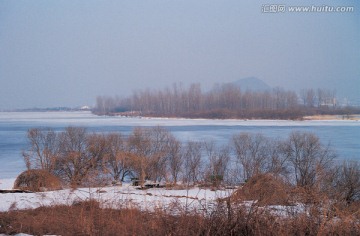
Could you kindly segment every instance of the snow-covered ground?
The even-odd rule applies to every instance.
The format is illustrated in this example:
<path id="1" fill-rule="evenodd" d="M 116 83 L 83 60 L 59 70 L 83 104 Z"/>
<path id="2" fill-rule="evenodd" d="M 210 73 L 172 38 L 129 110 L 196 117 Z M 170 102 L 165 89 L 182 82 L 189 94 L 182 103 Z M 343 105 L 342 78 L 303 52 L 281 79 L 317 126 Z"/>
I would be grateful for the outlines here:
<path id="1" fill-rule="evenodd" d="M 35 193 L 8 193 L 0 194 L 0 212 L 12 210 L 33 209 L 43 206 L 66 205 L 72 205 L 80 202 L 84 200 L 89 200 L 93 199 L 99 201 L 101 207 L 118 209 L 125 208 L 133 208 L 151 211 L 159 209 L 168 214 L 175 215 L 186 212 L 211 213 L 216 209 L 217 199 L 230 196 L 234 190 L 221 190 L 213 191 L 209 189 L 194 188 L 187 190 L 171 190 L 163 188 L 156 188 L 144 190 L 137 189 L 128 183 L 121 186 L 115 186 L 100 188 L 82 188 L 74 190 L 69 189 L 54 191 Z M 258 206 L 255 201 L 245 201 L 238 205 L 234 205 L 235 209 L 239 207 L 243 210 L 245 206 L 250 217 L 254 209 L 257 214 L 263 214 L 260 212 L 269 212 L 275 216 L 280 218 L 285 218 L 306 212 L 306 206 L 302 204 L 296 204 L 288 206 L 277 205 L 269 206 Z M 0 179 L 0 189 L 11 189 L 15 179 Z M 25 234 L 17 234 L 20 236 L 29 236 Z"/>
<path id="2" fill-rule="evenodd" d="M 193 188 L 188 190 L 171 190 L 163 188 L 156 188 L 144 190 L 140 190 L 129 184 L 124 184 L 121 186 L 115 186 L 99 188 L 82 188 L 74 190 L 68 189 L 58 191 L 54 191 L 35 193 L 8 193 L 0 194 L 0 211 L 7 211 L 10 209 L 32 209 L 37 207 L 63 204 L 70 205 L 83 200 L 95 199 L 99 201 L 103 207 L 119 208 L 122 207 L 135 207 L 144 210 L 152 210 L 157 209 L 170 210 L 185 210 L 183 209 L 202 211 L 211 210 L 214 205 L 216 199 L 229 196 L 233 190 L 222 190 L 212 191 L 208 189 Z M 0 189 L 12 189 L 14 179 L 0 179 Z"/>

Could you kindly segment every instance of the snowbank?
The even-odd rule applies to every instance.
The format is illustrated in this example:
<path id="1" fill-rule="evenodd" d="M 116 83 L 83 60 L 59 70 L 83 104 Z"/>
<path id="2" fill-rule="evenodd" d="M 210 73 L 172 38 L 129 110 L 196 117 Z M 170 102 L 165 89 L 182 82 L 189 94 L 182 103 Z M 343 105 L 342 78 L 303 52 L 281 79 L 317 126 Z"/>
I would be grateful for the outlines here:
<path id="1" fill-rule="evenodd" d="M 170 190 L 162 188 L 156 189 L 139 190 L 129 184 L 124 184 L 123 186 L 119 186 L 99 188 L 83 188 L 75 190 L 68 189 L 64 190 L 35 193 L 12 193 L 0 194 L 0 211 L 5 211 L 19 209 L 32 209 L 37 207 L 63 204 L 70 205 L 82 200 L 97 199 L 103 207 L 119 208 L 122 207 L 135 207 L 143 210 L 168 209 L 172 209 L 179 207 L 182 209 L 194 209 L 199 211 L 210 210 L 214 204 L 216 199 L 230 196 L 233 190 L 221 190 L 213 191 L 206 189 L 195 188 L 188 190 Z M 11 189 L 14 179 L 2 180 L 2 188 Z"/>

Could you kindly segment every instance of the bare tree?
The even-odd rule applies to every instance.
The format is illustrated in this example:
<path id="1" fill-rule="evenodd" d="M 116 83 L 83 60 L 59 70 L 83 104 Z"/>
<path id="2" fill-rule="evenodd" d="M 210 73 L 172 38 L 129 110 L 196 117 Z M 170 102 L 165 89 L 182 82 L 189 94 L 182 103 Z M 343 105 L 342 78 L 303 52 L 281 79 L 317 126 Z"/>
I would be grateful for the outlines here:
<path id="1" fill-rule="evenodd" d="M 150 161 L 149 170 L 148 169 L 149 176 L 152 180 L 156 181 L 160 181 L 164 179 L 167 180 L 167 174 L 166 176 L 167 166 L 167 162 L 169 150 L 169 144 L 170 140 L 174 138 L 170 132 L 166 129 L 162 127 L 157 126 L 148 130 L 150 134 L 151 144 L 151 151 L 148 157 Z"/>
<path id="2" fill-rule="evenodd" d="M 308 91 L 307 89 L 306 98 L 306 102 L 308 107 L 313 107 L 315 106 L 316 98 L 316 94 L 314 90 L 313 89 L 309 89 Z"/>
<path id="3" fill-rule="evenodd" d="M 195 184 L 200 181 L 202 172 L 202 146 L 200 142 L 199 142 L 190 141 L 186 143 L 184 154 L 185 152 L 184 166 L 185 174 L 184 178 L 186 183 L 191 184 L 189 183 Z"/>
<path id="4" fill-rule="evenodd" d="M 214 142 L 205 142 L 204 145 L 206 154 L 209 161 L 209 162 L 206 175 L 207 179 L 211 181 L 212 182 L 214 186 L 219 186 L 220 184 L 224 179 L 226 171 L 227 171 L 228 165 L 230 158 L 229 148 L 227 147 L 217 148 Z"/>
<path id="5" fill-rule="evenodd" d="M 335 157 L 335 153 L 331 150 L 329 146 L 325 146 L 321 144 L 319 138 L 315 135 L 311 133 L 305 132 L 301 132 L 295 131 L 290 134 L 288 140 L 285 141 L 284 146 L 284 152 L 287 157 L 292 168 L 293 168 L 295 180 L 297 186 L 306 187 L 311 187 L 315 184 L 321 173 L 323 173 L 328 170 L 332 165 Z"/>
<path id="6" fill-rule="evenodd" d="M 128 140 L 129 150 L 131 154 L 133 154 L 132 158 L 131 159 L 131 163 L 132 169 L 135 175 L 139 178 L 141 187 L 143 187 L 145 183 L 145 181 L 148 177 L 148 173 L 146 173 L 147 169 L 148 169 L 149 161 L 148 156 L 150 156 L 151 152 L 151 140 L 148 132 L 141 128 L 135 128 L 132 133 L 129 137 Z"/>
<path id="7" fill-rule="evenodd" d="M 325 90 L 323 89 L 319 89 L 321 88 L 317 89 L 317 104 L 318 102 L 317 106 L 320 107 L 325 104 Z"/>
<path id="8" fill-rule="evenodd" d="M 284 143 L 279 140 L 272 140 L 268 139 L 267 144 L 267 151 L 269 155 L 270 156 L 267 155 L 269 159 L 268 164 L 267 171 L 276 175 L 281 175 L 285 177 L 287 177 L 290 172 L 288 164 L 288 156 L 283 152 L 284 148 Z"/>
<path id="9" fill-rule="evenodd" d="M 131 160 L 132 156 L 128 149 L 126 140 L 121 134 L 115 133 L 111 133 L 106 136 L 106 145 L 105 164 L 106 168 L 113 178 L 114 181 L 124 181 L 125 177 L 131 175 Z"/>
<path id="10" fill-rule="evenodd" d="M 108 177 L 106 174 L 105 158 L 107 151 L 107 146 L 106 144 L 107 140 L 105 134 L 98 134 L 92 133 L 94 134 L 87 134 L 86 136 L 87 147 L 86 154 L 88 157 L 88 163 L 84 162 L 84 169 L 90 168 L 87 171 L 86 177 L 83 179 L 87 181 L 87 185 L 96 184 L 96 185 L 101 184 L 106 184 Z"/>
<path id="11" fill-rule="evenodd" d="M 133 159 L 133 166 L 136 173 L 139 177 L 142 185 L 146 179 L 150 179 L 155 181 L 159 181 L 167 178 L 166 173 L 167 168 L 166 168 L 169 149 L 169 141 L 172 137 L 169 131 L 163 128 L 159 127 L 153 128 L 136 128 L 133 132 L 129 137 L 128 141 L 129 145 L 129 151 L 137 157 Z"/>
<path id="12" fill-rule="evenodd" d="M 182 147 L 180 142 L 174 138 L 172 136 L 169 141 L 169 150 L 167 156 L 169 157 L 167 158 L 168 164 L 168 171 L 170 174 L 173 184 L 176 184 L 179 178 L 179 176 L 181 172 L 184 158 L 183 157 Z"/>
<path id="13" fill-rule="evenodd" d="M 89 152 L 89 146 L 87 133 L 85 128 L 77 127 L 67 127 L 65 131 L 59 134 L 59 155 L 57 169 L 62 177 L 73 186 L 81 186 L 88 176 L 91 170 L 95 168 L 99 161 L 93 158 L 93 156 Z"/>
<path id="14" fill-rule="evenodd" d="M 243 177 L 245 181 L 255 175 L 266 172 L 267 170 L 269 152 L 268 147 L 268 141 L 262 134 L 257 134 L 241 133 L 241 134 L 233 136 L 233 141 L 235 153 L 242 166 L 243 170 Z"/>
<path id="15" fill-rule="evenodd" d="M 58 149 L 57 134 L 51 129 L 39 129 L 36 128 L 28 130 L 27 135 L 29 146 L 28 150 L 22 152 L 22 154 L 26 163 L 28 169 L 33 168 L 46 170 L 52 173 L 54 172 L 55 165 Z"/>

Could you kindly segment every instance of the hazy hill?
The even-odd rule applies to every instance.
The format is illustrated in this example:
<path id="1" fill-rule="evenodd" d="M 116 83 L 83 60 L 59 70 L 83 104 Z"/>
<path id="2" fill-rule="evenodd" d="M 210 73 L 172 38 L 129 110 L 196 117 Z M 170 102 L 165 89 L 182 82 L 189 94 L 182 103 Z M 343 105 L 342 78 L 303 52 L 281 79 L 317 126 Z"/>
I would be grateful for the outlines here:
<path id="1" fill-rule="evenodd" d="M 231 83 L 240 87 L 242 91 L 250 90 L 253 91 L 260 91 L 271 90 L 272 88 L 262 80 L 255 77 L 249 77 L 241 79 Z"/>

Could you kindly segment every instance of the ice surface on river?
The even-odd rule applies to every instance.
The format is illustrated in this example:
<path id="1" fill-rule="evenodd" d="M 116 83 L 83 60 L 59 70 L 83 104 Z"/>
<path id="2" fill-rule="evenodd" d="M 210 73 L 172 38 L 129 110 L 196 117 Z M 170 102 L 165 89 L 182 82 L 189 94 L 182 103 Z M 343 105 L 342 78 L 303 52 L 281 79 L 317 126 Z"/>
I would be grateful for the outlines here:
<path id="1" fill-rule="evenodd" d="M 0 112 L 0 123 L 13 123 L 22 122 L 31 123 L 43 126 L 47 124 L 57 124 L 55 123 L 70 125 L 97 125 L 101 124 L 105 125 L 132 126 L 199 126 L 249 126 L 324 126 L 360 126 L 360 122 L 356 120 L 306 120 L 302 121 L 284 120 L 253 120 L 231 119 L 196 119 L 174 118 L 157 118 L 135 117 L 107 116 L 98 116 L 94 115 L 90 112 Z"/>

